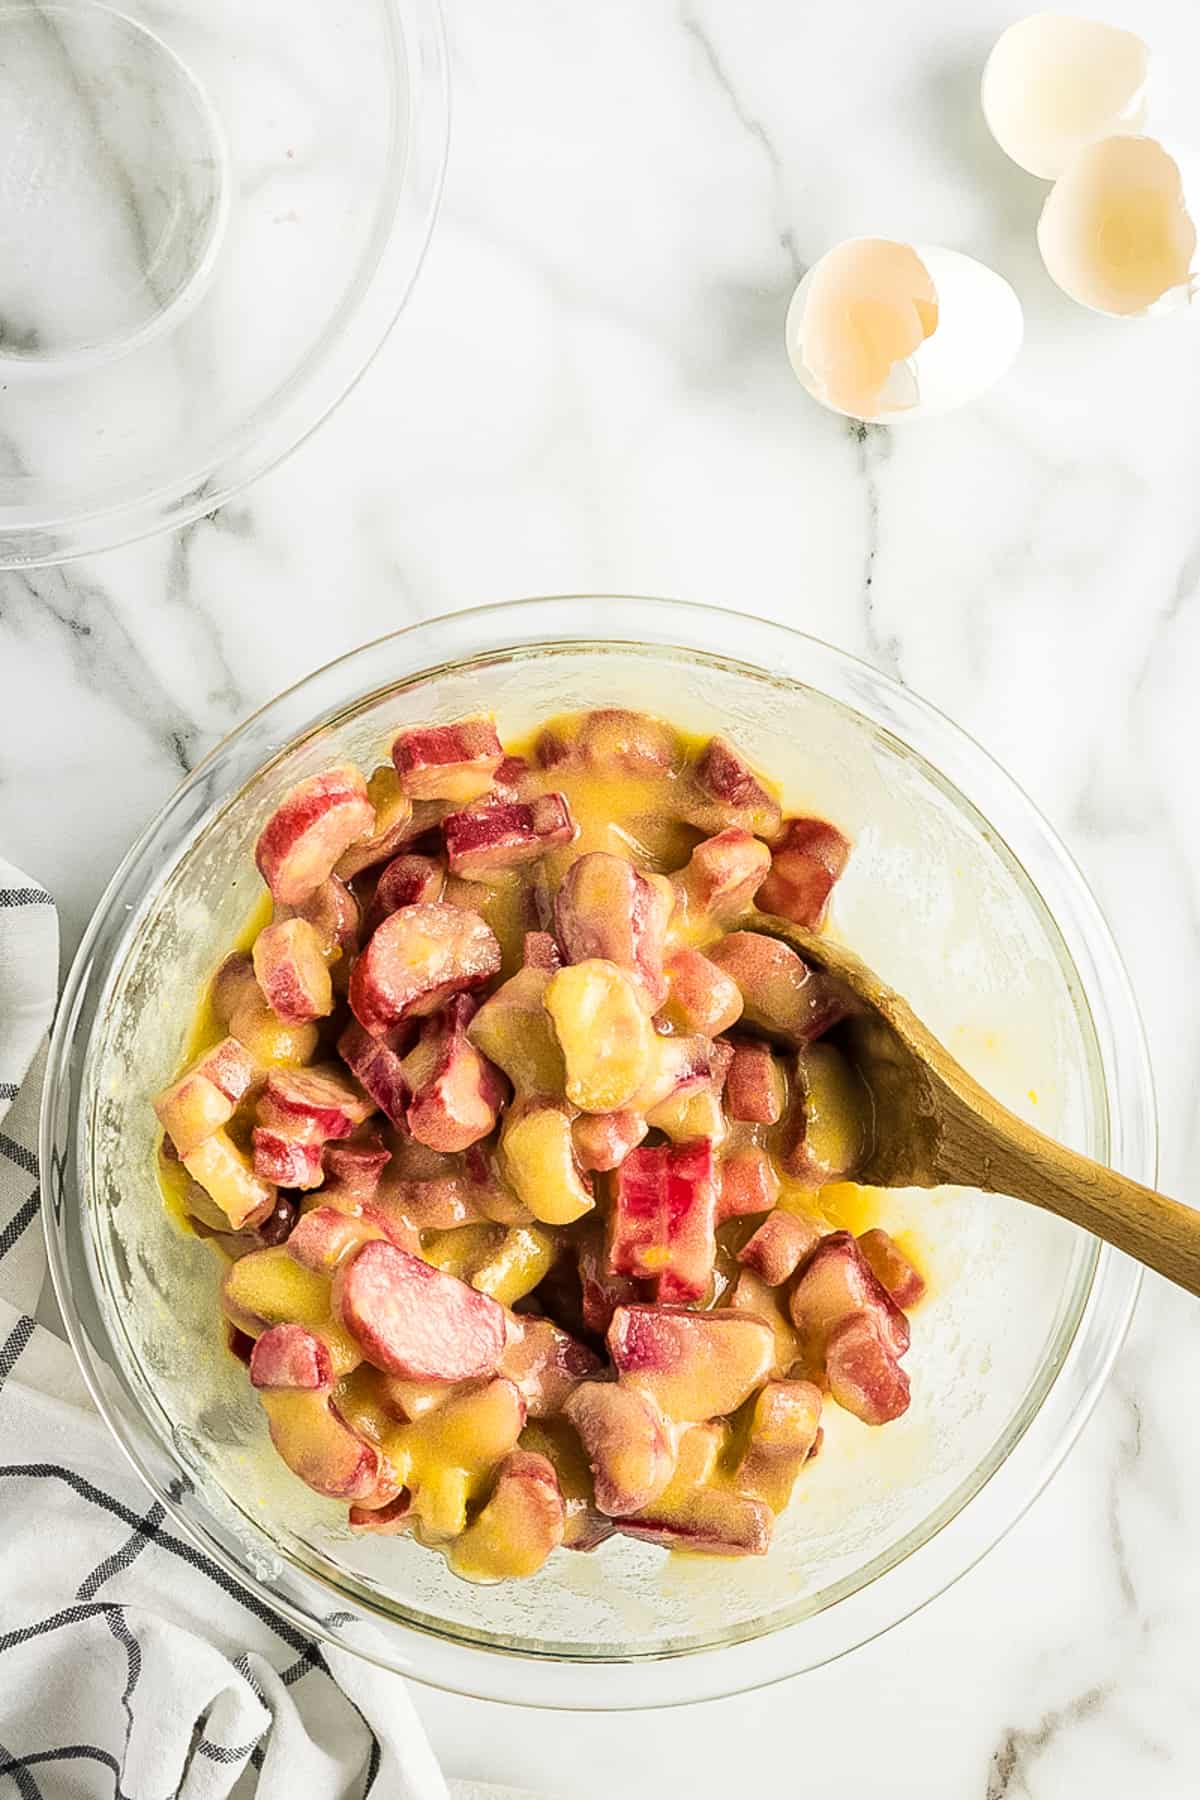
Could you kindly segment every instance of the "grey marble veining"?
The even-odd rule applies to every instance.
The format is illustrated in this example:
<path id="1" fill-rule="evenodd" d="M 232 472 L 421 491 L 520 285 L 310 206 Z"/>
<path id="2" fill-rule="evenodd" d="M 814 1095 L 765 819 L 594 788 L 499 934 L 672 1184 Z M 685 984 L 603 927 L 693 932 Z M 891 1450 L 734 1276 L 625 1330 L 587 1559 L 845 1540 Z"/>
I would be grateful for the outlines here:
<path id="1" fill-rule="evenodd" d="M 1196 684 L 1200 661 L 1200 436 L 1194 425 L 1200 342 L 1193 320 L 1126 326 L 1077 311 L 1041 272 L 1032 236 L 1043 187 L 1007 164 L 982 130 L 974 88 L 987 47 L 1016 9 L 988 0 L 951 7 L 873 0 L 820 9 L 786 0 L 617 0 L 603 8 L 458 0 L 450 7 L 457 113 L 445 203 L 427 265 L 399 328 L 351 398 L 304 449 L 249 494 L 183 533 L 65 569 L 0 577 L 0 845 L 60 897 L 69 947 L 122 850 L 187 767 L 249 709 L 328 657 L 417 616 L 520 593 L 595 590 L 673 593 L 774 615 L 863 655 L 946 709 L 1013 772 L 1066 838 L 1114 924 L 1143 1005 L 1160 1090 L 1164 1184 L 1199 1195 L 1200 873 Z M 612 1721 L 515 1714 L 430 1693 L 419 1702 L 451 1771 L 528 1784 L 566 1800 L 753 1793 L 925 1800 L 1179 1800 L 1196 1790 L 1200 1751 L 1200 1565 L 1193 1552 L 1200 1480 L 1200 1318 L 1193 1304 L 1151 1278 L 1113 1381 L 1065 1468 L 998 1549 L 942 1599 L 874 1645 L 804 1680 L 700 1710 Z M 797 275 L 836 239 L 866 230 L 966 249 L 1010 278 L 1026 306 L 1027 344 L 1013 375 L 975 406 L 940 421 L 868 430 L 818 410 L 792 380 L 782 349 L 783 312 Z M 1173 118 L 1185 121 L 1200 97 L 1200 16 L 1181 0 L 1142 0 L 1123 15 L 1174 59 Z M 0 410 L 4 462 L 21 457 Z"/>

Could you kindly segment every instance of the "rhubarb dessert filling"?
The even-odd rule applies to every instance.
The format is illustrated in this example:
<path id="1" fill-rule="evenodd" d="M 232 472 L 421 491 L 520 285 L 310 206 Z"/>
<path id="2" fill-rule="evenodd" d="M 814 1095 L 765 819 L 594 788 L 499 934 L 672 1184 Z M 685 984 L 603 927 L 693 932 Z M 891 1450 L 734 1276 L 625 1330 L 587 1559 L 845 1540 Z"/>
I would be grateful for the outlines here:
<path id="1" fill-rule="evenodd" d="M 557 1548 L 590 1551 L 614 1534 L 717 1557 L 761 1554 L 822 1438 L 822 1409 L 840 1407 L 870 1427 L 893 1421 L 909 1406 L 909 1313 L 924 1289 L 915 1264 L 883 1229 L 851 1231 L 830 1196 L 845 1193 L 871 1146 L 871 1098 L 838 1039 L 848 1002 L 832 980 L 754 924 L 764 914 L 818 930 L 852 847 L 832 822 L 785 814 L 770 782 L 722 735 L 701 742 L 648 715 L 606 708 L 555 719 L 507 750 L 488 716 L 402 729 L 373 773 L 344 763 L 299 783 L 264 823 L 255 856 L 267 893 L 244 939 L 216 969 L 193 1026 L 187 1065 L 153 1103 L 163 1131 L 159 1174 L 169 1205 L 223 1257 L 224 1333 L 257 1392 L 276 1451 L 298 1479 L 345 1506 L 354 1532 L 413 1535 L 469 1581 L 492 1582 L 534 1574 Z"/>

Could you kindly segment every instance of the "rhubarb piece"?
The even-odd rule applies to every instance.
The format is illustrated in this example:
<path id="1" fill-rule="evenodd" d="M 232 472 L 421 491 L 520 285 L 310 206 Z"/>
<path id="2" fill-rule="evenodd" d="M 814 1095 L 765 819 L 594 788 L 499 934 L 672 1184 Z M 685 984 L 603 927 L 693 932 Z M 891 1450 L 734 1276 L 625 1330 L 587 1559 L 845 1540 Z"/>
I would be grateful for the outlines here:
<path id="1" fill-rule="evenodd" d="M 745 912 L 771 869 L 771 850 L 748 831 L 735 826 L 705 840 L 695 847 L 687 865 L 673 877 L 678 907 L 689 922 L 709 921 L 716 924 L 725 923 Z"/>
<path id="2" fill-rule="evenodd" d="M 594 1200 L 591 1188 L 576 1162 L 569 1118 L 560 1107 L 533 1102 L 512 1107 L 505 1117 L 500 1142 L 505 1173 L 518 1197 L 535 1219 L 550 1225 L 566 1225 L 593 1208 Z"/>
<path id="3" fill-rule="evenodd" d="M 831 1044 L 810 1044 L 797 1053 L 794 1065 L 796 1096 L 787 1144 L 779 1160 L 787 1174 L 815 1188 L 850 1178 L 861 1165 L 869 1149 L 873 1127 L 872 1097 L 854 1065 Z"/>
<path id="4" fill-rule="evenodd" d="M 771 1329 L 766 1322 L 735 1310 L 698 1313 L 679 1307 L 630 1305 L 616 1309 L 606 1340 L 621 1383 L 651 1396 L 669 1419 L 698 1422 L 733 1412 L 764 1381 L 774 1362 L 774 1344 Z"/>
<path id="5" fill-rule="evenodd" d="M 788 1280 L 820 1243 L 821 1233 L 815 1222 L 794 1213 L 777 1209 L 769 1213 L 738 1254 L 738 1261 L 756 1272 L 771 1286 L 780 1286 Z"/>
<path id="6" fill-rule="evenodd" d="M 650 1041 L 650 1058 L 647 1074 L 632 1103 L 632 1110 L 650 1114 L 669 1100 L 681 1098 L 686 1093 L 715 1086 L 718 1047 L 703 1037 L 655 1034 Z"/>
<path id="7" fill-rule="evenodd" d="M 535 1225 L 510 1226 L 482 1261 L 478 1262 L 470 1274 L 471 1285 L 506 1306 L 512 1306 L 535 1289 L 550 1269 L 557 1251 L 557 1240 L 547 1231 Z"/>
<path id="8" fill-rule="evenodd" d="M 723 1440 L 721 1427 L 699 1424 L 682 1435 L 674 1476 L 657 1500 L 633 1517 L 620 1520 L 620 1532 L 676 1551 L 725 1556 L 764 1554 L 769 1546 L 774 1516 L 764 1503 L 712 1485 Z"/>
<path id="9" fill-rule="evenodd" d="M 859 1235 L 858 1243 L 864 1257 L 875 1275 L 901 1309 L 907 1312 L 923 1297 L 926 1285 L 921 1275 L 886 1231 L 876 1228 Z"/>
<path id="10" fill-rule="evenodd" d="M 351 845 L 372 833 L 375 821 L 365 779 L 356 767 L 345 765 L 305 779 L 291 789 L 268 820 L 258 840 L 255 853 L 257 866 L 275 901 L 284 907 L 302 904 L 332 873 L 336 862 Z"/>
<path id="11" fill-rule="evenodd" d="M 675 800 L 682 817 L 701 830 L 719 833 L 730 827 L 738 827 L 757 837 L 772 839 L 781 827 L 781 807 L 739 752 L 721 736 L 712 737 L 680 785 Z"/>
<path id="12" fill-rule="evenodd" d="M 569 759 L 595 771 L 650 778 L 673 774 L 681 765 L 683 758 L 682 740 L 674 728 L 654 717 L 637 711 L 613 708 L 591 710 L 581 716 L 568 748 Z"/>
<path id="13" fill-rule="evenodd" d="M 179 1157 L 184 1158 L 227 1123 L 253 1083 L 257 1073 L 255 1062 L 240 1042 L 231 1036 L 206 1052 L 189 1067 L 180 1078 L 156 1097 L 154 1110 Z"/>
<path id="14" fill-rule="evenodd" d="M 709 957 L 734 980 L 742 993 L 744 1022 L 796 1046 L 808 1043 L 823 1034 L 847 1014 L 848 1002 L 842 991 L 822 972 L 811 969 L 789 945 L 755 932 L 733 932 L 708 950 Z"/>
<path id="15" fill-rule="evenodd" d="M 850 851 L 849 841 L 830 823 L 816 818 L 793 818 L 784 822 L 782 835 L 773 846 L 770 873 L 758 891 L 757 903 L 761 911 L 788 919 L 810 930 L 821 926 L 832 889 L 846 867 Z"/>
<path id="16" fill-rule="evenodd" d="M 767 1285 L 753 1269 L 743 1267 L 723 1303 L 732 1311 L 753 1316 L 769 1326 L 773 1337 L 773 1360 L 769 1373 L 775 1378 L 791 1373 L 799 1358 L 800 1345 L 787 1310 L 787 1295 Z"/>
<path id="17" fill-rule="evenodd" d="M 255 1342 L 250 1356 L 249 1371 L 251 1383 L 257 1389 L 313 1391 L 332 1388 L 333 1378 L 331 1361 L 326 1344 L 303 1326 L 291 1323 L 282 1323 L 271 1327 Z"/>
<path id="18" fill-rule="evenodd" d="M 563 1418 L 530 1419 L 522 1432 L 520 1442 L 522 1448 L 546 1457 L 555 1470 L 565 1509 L 564 1548 L 584 1552 L 595 1548 L 613 1534 L 615 1524 L 595 1507 L 591 1474 L 578 1435 Z"/>
<path id="19" fill-rule="evenodd" d="M 601 1338 L 607 1333 L 616 1307 L 645 1300 L 649 1292 L 648 1285 L 629 1276 L 614 1274 L 610 1268 L 602 1235 L 598 1227 L 585 1233 L 579 1238 L 578 1253 L 581 1320 L 585 1329 Z"/>
<path id="20" fill-rule="evenodd" d="M 252 1340 L 275 1324 L 300 1323 L 322 1340 L 328 1350 L 335 1380 L 362 1362 L 362 1350 L 330 1313 L 330 1284 L 327 1278 L 303 1267 L 288 1255 L 286 1244 L 253 1251 L 229 1265 L 222 1282 L 221 1305 L 229 1321 Z"/>
<path id="21" fill-rule="evenodd" d="M 479 916 L 439 902 L 407 906 L 383 920 L 354 964 L 349 987 L 350 1006 L 363 1029 L 381 1038 L 407 1017 L 422 1017 L 440 1009 L 454 994 L 479 988 L 500 971 L 501 949 L 493 933 Z"/>
<path id="22" fill-rule="evenodd" d="M 516 867 L 572 842 L 578 831 L 563 794 L 539 794 L 527 802 L 489 800 L 447 816 L 442 826 L 452 874 L 465 879 L 485 878 L 491 873 Z"/>
<path id="23" fill-rule="evenodd" d="M 724 1088 L 724 1105 L 730 1120 L 773 1125 L 783 1116 L 786 1097 L 786 1087 L 783 1071 L 767 1045 L 756 1042 L 742 1041 L 735 1044 Z"/>
<path id="24" fill-rule="evenodd" d="M 469 1040 L 465 1031 L 475 1012 L 475 1002 L 465 995 L 453 999 L 444 1012 L 422 1022 L 420 1040 L 403 1061 L 403 1075 L 412 1096 L 406 1112 L 407 1125 L 413 1139 L 445 1154 L 463 1150 L 490 1134 L 495 1127 L 505 1090 L 501 1075 Z"/>
<path id="25" fill-rule="evenodd" d="M 735 1486 L 743 1496 L 765 1502 L 776 1515 L 788 1505 L 798 1475 L 812 1455 L 820 1427 L 822 1397 L 819 1388 L 809 1381 L 770 1382 L 758 1394 L 751 1416 L 748 1443 L 736 1470 Z"/>
<path id="26" fill-rule="evenodd" d="M 484 1002 L 468 1027 L 469 1040 L 506 1074 L 521 1098 L 537 1096 L 560 1099 L 565 1095 L 566 1071 L 561 1048 L 543 1001 L 552 973 L 544 968 L 526 967 L 517 972 Z"/>
<path id="27" fill-rule="evenodd" d="M 669 883 L 640 873 L 625 859 L 599 850 L 579 857 L 567 872 L 558 893 L 555 909 L 556 934 L 567 962 L 573 964 L 597 959 L 615 963 L 637 978 L 645 992 L 648 1010 L 655 1010 L 667 994 L 663 968 L 666 929 L 674 899 Z"/>
<path id="28" fill-rule="evenodd" d="M 523 940 L 523 966 L 547 971 L 553 973 L 562 966 L 562 959 L 555 939 L 549 931 L 535 930 L 525 932 Z"/>
<path id="29" fill-rule="evenodd" d="M 508 1183 L 499 1166 L 499 1157 L 493 1150 L 476 1144 L 468 1149 L 462 1159 L 470 1203 L 482 1217 L 509 1227 L 524 1227 L 530 1225 L 532 1216 Z"/>
<path id="30" fill-rule="evenodd" d="M 317 1049 L 319 1040 L 317 1026 L 312 1022 L 298 1023 L 286 1022 L 278 1018 L 265 1001 L 251 972 L 253 996 L 240 1002 L 229 1019 L 229 1031 L 243 1046 L 256 1065 L 261 1068 L 301 1066 L 311 1060 Z"/>
<path id="31" fill-rule="evenodd" d="M 552 1021 L 564 1057 L 567 1099 L 583 1111 L 602 1114 L 620 1110 L 640 1092 L 649 1070 L 653 1034 L 635 983 L 617 964 L 595 958 L 565 966 L 549 979 L 542 1002 Z"/>
<path id="32" fill-rule="evenodd" d="M 494 775 L 492 791 L 505 799 L 523 799 L 529 797 L 531 766 L 526 757 L 505 755 Z"/>
<path id="33" fill-rule="evenodd" d="M 261 1180 L 281 1187 L 308 1191 L 320 1187 L 325 1179 L 321 1145 L 299 1142 L 267 1127 L 256 1126 L 252 1133 L 253 1155 L 253 1173 Z"/>
<path id="34" fill-rule="evenodd" d="M 714 1038 L 735 1024 L 743 1012 L 742 996 L 736 982 L 700 951 L 686 948 L 674 951 L 666 958 L 665 971 L 668 987 L 667 999 L 661 1009 L 662 1018 L 678 1030 Z"/>
<path id="35" fill-rule="evenodd" d="M 215 1130 L 181 1160 L 188 1173 L 204 1190 L 221 1210 L 235 1231 L 268 1216 L 274 1208 L 275 1188 L 257 1176 L 249 1161 L 224 1130 Z"/>
<path id="36" fill-rule="evenodd" d="M 396 1478 L 412 1491 L 417 1533 L 423 1542 L 439 1544 L 458 1536 L 467 1526 L 467 1507 L 484 1498 L 498 1464 L 514 1449 L 525 1423 L 525 1407 L 513 1382 L 499 1378 L 448 1397 L 445 1403 L 389 1436 L 386 1441 L 388 1459 Z"/>
<path id="37" fill-rule="evenodd" d="M 766 1151 L 755 1145 L 727 1152 L 720 1162 L 717 1213 L 718 1224 L 731 1218 L 770 1212 L 778 1200 L 780 1180 L 773 1163 Z"/>
<path id="38" fill-rule="evenodd" d="M 618 1168 L 628 1154 L 639 1145 L 647 1134 L 648 1126 L 644 1117 L 630 1109 L 601 1114 L 583 1114 L 572 1123 L 572 1134 L 576 1155 L 582 1170 L 607 1172 Z"/>
<path id="39" fill-rule="evenodd" d="M 323 1158 L 327 1188 L 335 1189 L 339 1196 L 358 1204 L 371 1200 L 378 1191 L 383 1174 L 391 1160 L 392 1152 L 377 1135 L 371 1134 L 360 1139 L 347 1142 L 328 1142 L 323 1149 Z"/>
<path id="40" fill-rule="evenodd" d="M 504 758 L 493 718 L 476 716 L 445 725 L 411 727 L 401 731 L 392 743 L 392 758 L 402 791 L 414 800 L 444 800 L 463 806 L 487 793 Z"/>
<path id="41" fill-rule="evenodd" d="M 906 1317 L 873 1272 L 852 1234 L 843 1230 L 824 1237 L 811 1255 L 790 1297 L 790 1314 L 802 1342 L 806 1364 L 816 1373 L 824 1372 L 827 1341 L 834 1329 L 851 1315 L 866 1314 L 877 1319 L 885 1344 L 895 1357 L 903 1356 L 911 1339 Z"/>
<path id="42" fill-rule="evenodd" d="M 614 1274 L 655 1281 L 659 1301 L 693 1301 L 704 1296 L 711 1278 L 715 1253 L 716 1180 L 711 1142 L 703 1141 L 681 1145 L 642 1146 L 627 1156 L 617 1172 L 608 1224 L 608 1266 Z"/>
<path id="43" fill-rule="evenodd" d="M 495 1372 L 505 1341 L 504 1312 L 493 1300 L 387 1242 L 369 1242 L 337 1268 L 331 1293 L 335 1314 L 359 1342 L 368 1361 L 386 1371 L 414 1380 L 462 1381 Z"/>
<path id="44" fill-rule="evenodd" d="M 376 1490 L 382 1471 L 379 1450 L 359 1439 L 351 1432 L 324 1391 L 289 1391 L 265 1389 L 259 1395 L 268 1417 L 271 1439 L 279 1455 L 291 1470 L 313 1490 L 329 1497 L 346 1500 L 361 1500 Z"/>
<path id="45" fill-rule="evenodd" d="M 868 1312 L 847 1316 L 829 1333 L 825 1353 L 826 1373 L 832 1397 L 838 1404 L 868 1425 L 882 1425 L 900 1416 L 909 1407 L 910 1385 L 907 1373 L 901 1368 L 878 1317 Z"/>
<path id="46" fill-rule="evenodd" d="M 340 1264 L 367 1242 L 380 1240 L 395 1241 L 384 1215 L 372 1213 L 356 1215 L 328 1205 L 321 1205 L 305 1213 L 292 1230 L 286 1245 L 288 1255 L 302 1266 L 331 1279 Z"/>
<path id="47" fill-rule="evenodd" d="M 208 996 L 214 1016 L 221 1025 L 228 1027 L 235 1011 L 249 1001 L 262 1006 L 261 994 L 254 976 L 251 958 L 247 953 L 238 950 L 225 957 L 215 972 L 209 985 Z"/>
<path id="48" fill-rule="evenodd" d="M 357 1085 L 349 1081 L 336 1065 L 322 1065 L 300 1070 L 275 1070 L 269 1075 L 257 1109 L 260 1124 L 301 1143 L 318 1145 L 347 1138 L 370 1117 L 373 1110 L 369 1100 Z"/>
<path id="49" fill-rule="evenodd" d="M 674 1448 L 667 1423 L 653 1398 L 630 1387 L 588 1380 L 577 1387 L 564 1405 L 564 1414 L 577 1431 L 592 1471 L 596 1508 L 608 1516 L 621 1516 L 641 1510 L 660 1494 L 670 1479 L 674 1466 Z"/>
<path id="50" fill-rule="evenodd" d="M 338 1053 L 371 1099 L 396 1127 L 405 1127 L 410 1094 L 401 1056 L 385 1043 L 373 1037 L 353 1020 L 338 1039 Z"/>
<path id="51" fill-rule="evenodd" d="M 477 1220 L 445 1231 L 423 1231 L 421 1253 L 426 1262 L 463 1282 L 469 1282 L 475 1270 L 488 1259 L 503 1237 L 503 1230 L 490 1222 Z"/>
<path id="52" fill-rule="evenodd" d="M 650 1128 L 661 1132 L 675 1144 L 684 1145 L 702 1139 L 707 1141 L 716 1153 L 727 1135 L 728 1127 L 717 1089 L 712 1084 L 683 1088 L 650 1110 L 646 1120 Z"/>
<path id="53" fill-rule="evenodd" d="M 520 1450 L 510 1453 L 500 1467 L 492 1494 L 472 1523 L 452 1544 L 447 1558 L 452 1571 L 464 1579 L 480 1584 L 527 1577 L 537 1572 L 563 1539 L 567 1514 L 553 1465 L 545 1457 Z"/>
<path id="54" fill-rule="evenodd" d="M 357 948 L 360 923 L 360 909 L 357 901 L 343 880 L 334 875 L 320 885 L 304 901 L 294 908 L 276 908 L 276 918 L 296 917 L 307 922 L 316 932 L 323 953 L 328 959 L 338 952 L 351 955 Z"/>
<path id="55" fill-rule="evenodd" d="M 559 1413 L 580 1382 L 598 1373 L 601 1366 L 599 1357 L 550 1319 L 527 1315 L 513 1315 L 508 1322 L 509 1331 L 500 1366 L 501 1373 L 514 1382 L 525 1401 L 528 1417 L 532 1419 L 542 1418 Z"/>
<path id="56" fill-rule="evenodd" d="M 435 903 L 443 898 L 446 882 L 446 871 L 443 863 L 434 857 L 412 853 L 395 856 L 381 872 L 374 891 L 368 919 L 369 932 L 373 932 L 384 919 L 408 906 Z"/>
<path id="57" fill-rule="evenodd" d="M 389 765 L 382 765 L 374 770 L 367 784 L 367 790 L 374 814 L 374 826 L 370 833 L 345 851 L 336 865 L 335 873 L 343 882 L 352 880 L 365 870 L 385 861 L 410 840 L 414 826 L 412 800 L 402 789 L 395 769 Z"/>
<path id="58" fill-rule="evenodd" d="M 382 1535 L 405 1535 L 412 1529 L 416 1518 L 411 1490 L 403 1487 L 383 1506 L 350 1505 L 348 1520 L 351 1530 L 372 1532 Z"/>

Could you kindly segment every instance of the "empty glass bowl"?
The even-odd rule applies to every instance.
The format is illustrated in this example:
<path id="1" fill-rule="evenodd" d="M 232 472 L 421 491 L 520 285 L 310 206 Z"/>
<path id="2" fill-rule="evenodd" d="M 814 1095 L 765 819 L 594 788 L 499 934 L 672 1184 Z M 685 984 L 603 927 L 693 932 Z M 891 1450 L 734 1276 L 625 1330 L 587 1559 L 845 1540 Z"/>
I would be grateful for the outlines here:
<path id="1" fill-rule="evenodd" d="M 0 461 L 0 567 L 54 561 L 124 541 L 210 512 L 294 447 L 334 406 L 369 362 L 404 304 L 429 235 L 444 166 L 448 117 L 446 61 L 437 0 L 128 0 L 118 8 L 85 0 L 0 0 L 0 108 L 5 124 L 0 196 L 0 383 L 4 391 L 4 454 Z"/>
<path id="2" fill-rule="evenodd" d="M 51 1262 L 84 1374 L 119 1440 L 165 1506 L 220 1563 L 303 1626 L 425 1681 L 505 1701 L 606 1708 L 696 1700 L 765 1682 L 831 1658 L 896 1622 L 952 1581 L 1014 1521 L 1062 1457 L 1097 1396 L 1131 1314 L 1138 1271 L 1097 1242 L 1018 1202 L 955 1191 L 887 1195 L 881 1222 L 917 1235 L 931 1293 L 913 1317 L 912 1410 L 880 1432 L 827 1408 L 828 1440 L 763 1560 L 676 1559 L 617 1536 L 589 1555 L 558 1552 L 534 1579 L 488 1589 L 457 1582 L 437 1556 L 404 1539 L 351 1538 L 341 1509 L 308 1493 L 275 1458 L 243 1368 L 224 1349 L 215 1254 L 169 1220 L 156 1187 L 153 1094 L 175 1072 L 199 989 L 260 891 L 251 855 L 258 829 L 284 790 L 303 775 L 345 757 L 372 767 L 401 723 L 492 708 L 507 735 L 564 708 L 612 704 L 652 709 L 695 731 L 723 730 L 782 784 L 789 805 L 828 813 L 855 839 L 854 857 L 837 893 L 832 925 L 905 995 L 973 1072 L 1041 1125 L 1147 1182 L 1155 1173 L 1154 1099 L 1136 1009 L 1109 934 L 1076 869 L 1027 799 L 981 751 L 937 713 L 868 667 L 774 624 L 680 603 L 605 597 L 528 601 L 427 622 L 360 650 L 310 677 L 239 728 L 181 787 L 130 854 L 100 905 L 68 983 L 52 1048 L 42 1128 Z"/>

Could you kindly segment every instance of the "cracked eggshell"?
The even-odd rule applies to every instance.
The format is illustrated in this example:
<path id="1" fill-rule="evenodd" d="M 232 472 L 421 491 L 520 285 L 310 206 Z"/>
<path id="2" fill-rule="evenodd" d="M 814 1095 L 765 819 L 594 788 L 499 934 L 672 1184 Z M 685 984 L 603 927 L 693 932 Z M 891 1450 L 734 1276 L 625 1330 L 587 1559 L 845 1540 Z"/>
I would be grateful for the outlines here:
<path id="1" fill-rule="evenodd" d="M 794 373 L 808 392 L 830 410 L 871 423 L 891 423 L 948 413 L 982 394 L 1006 372 L 1016 358 L 1023 339 L 1023 311 L 1014 290 L 1002 276 L 966 254 L 937 246 L 918 245 L 910 247 L 930 278 L 937 300 L 937 324 L 913 352 L 895 364 L 875 410 L 860 414 L 838 404 L 828 396 L 804 359 L 805 313 L 812 284 L 825 259 L 813 265 L 801 281 L 790 303 L 786 325 L 786 345 Z"/>
<path id="2" fill-rule="evenodd" d="M 1144 134 L 1120 134 L 1083 147 L 1070 161 L 1044 203 L 1037 229 L 1038 246 L 1048 274 L 1068 296 L 1091 311 L 1110 317 L 1151 318 L 1181 311 L 1194 303 L 1200 283 L 1200 153 Z"/>
<path id="3" fill-rule="evenodd" d="M 987 125 L 1000 148 L 1019 166 L 1042 179 L 1055 180 L 1080 148 L 1109 136 L 1140 131 L 1149 117 L 1157 78 L 1154 59 L 1146 43 L 1129 30 L 1087 19 L 1044 13 L 1018 20 L 1004 31 L 990 52 L 981 81 L 981 102 Z"/>

